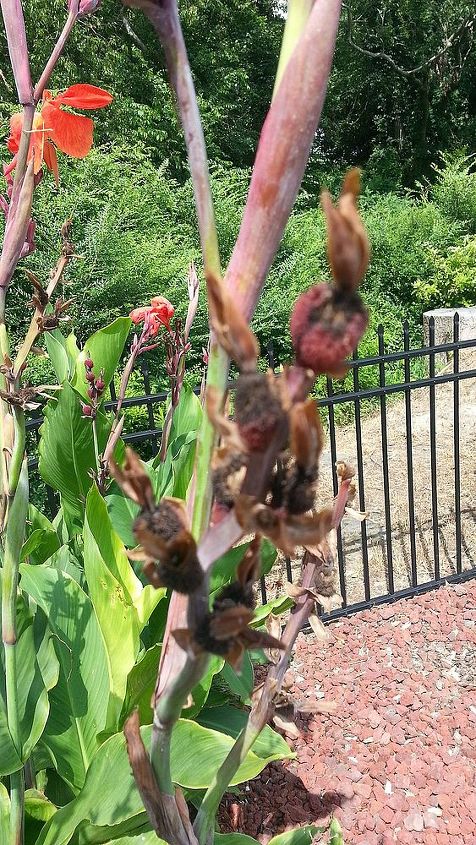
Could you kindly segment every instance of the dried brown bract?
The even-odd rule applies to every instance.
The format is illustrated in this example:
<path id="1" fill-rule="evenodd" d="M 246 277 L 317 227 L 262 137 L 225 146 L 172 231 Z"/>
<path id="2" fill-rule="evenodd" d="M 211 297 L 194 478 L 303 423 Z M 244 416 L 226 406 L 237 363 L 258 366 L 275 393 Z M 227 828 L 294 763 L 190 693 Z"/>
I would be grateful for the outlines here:
<path id="1" fill-rule="evenodd" d="M 245 532 L 260 533 L 267 537 L 286 554 L 292 555 L 298 546 L 318 545 L 332 527 L 332 511 L 329 507 L 312 514 L 300 514 L 296 515 L 287 513 L 282 509 L 276 510 L 269 506 L 258 502 L 252 496 L 240 495 L 236 501 L 235 512 L 237 520 Z"/>
<path id="2" fill-rule="evenodd" d="M 241 371 L 255 371 L 259 351 L 259 347 L 256 338 L 243 315 L 236 307 L 229 293 L 226 289 L 221 279 L 209 272 L 206 277 L 207 283 L 210 323 L 212 329 L 219 343 L 227 353 L 236 363 Z"/>
<path id="3" fill-rule="evenodd" d="M 209 419 L 222 441 L 222 447 L 227 447 L 229 453 L 236 454 L 246 453 L 247 449 L 246 445 L 240 434 L 237 424 L 233 421 L 229 419 L 221 412 L 219 395 L 215 387 L 209 386 L 206 392 L 206 409 Z M 225 454 L 222 449 L 222 456 Z"/>
<path id="4" fill-rule="evenodd" d="M 44 315 L 42 314 L 36 318 L 39 333 L 53 330 L 58 327 L 59 323 L 62 322 L 69 321 L 70 317 L 65 312 L 74 300 L 73 299 L 65 300 L 59 297 L 54 306 L 53 313 Z"/>
<path id="5" fill-rule="evenodd" d="M 126 461 L 122 469 L 111 460 L 111 473 L 126 495 L 141 506 L 141 511 L 133 525 L 133 532 L 142 550 L 139 556 L 146 561 L 144 571 L 154 587 L 166 587 L 188 595 L 195 591 L 203 581 L 203 574 L 198 560 L 196 543 L 189 529 L 188 519 L 184 503 L 180 499 L 164 498 L 156 504 L 150 480 L 139 459 L 132 449 L 126 449 Z"/>
<path id="6" fill-rule="evenodd" d="M 233 507 L 236 497 L 239 493 L 246 473 L 247 456 L 241 452 L 235 453 L 226 447 L 220 447 L 216 450 L 212 464 L 212 479 L 215 501 L 221 506 L 229 510 Z"/>
<path id="7" fill-rule="evenodd" d="M 324 442 L 324 434 L 321 421 L 315 400 L 309 399 L 303 402 L 295 403 L 290 412 L 290 448 L 298 464 L 303 470 L 314 471 L 317 466 Z"/>
<path id="8" fill-rule="evenodd" d="M 345 177 L 340 198 L 334 207 L 330 194 L 325 190 L 321 195 L 321 204 L 327 220 L 328 234 L 328 257 L 336 286 L 343 291 L 353 292 L 361 282 L 368 266 L 370 254 L 369 244 L 366 232 L 357 209 L 357 198 L 360 191 L 360 173 L 357 168 L 349 171 Z"/>
<path id="9" fill-rule="evenodd" d="M 36 410 L 41 406 L 41 402 L 35 401 L 39 397 L 50 399 L 56 398 L 51 395 L 50 391 L 56 391 L 61 390 L 61 386 L 57 385 L 41 385 L 33 387 L 28 385 L 16 391 L 9 392 L 0 389 L 0 398 L 12 406 L 25 410 Z"/>

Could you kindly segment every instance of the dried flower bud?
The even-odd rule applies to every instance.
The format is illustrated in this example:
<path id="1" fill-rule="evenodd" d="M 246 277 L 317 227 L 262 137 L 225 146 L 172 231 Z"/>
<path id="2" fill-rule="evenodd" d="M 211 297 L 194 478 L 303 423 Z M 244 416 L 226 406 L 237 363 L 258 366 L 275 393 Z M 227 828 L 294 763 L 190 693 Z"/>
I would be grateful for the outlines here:
<path id="1" fill-rule="evenodd" d="M 321 283 L 304 292 L 297 300 L 292 313 L 290 325 L 292 340 L 297 362 L 300 366 L 313 370 L 316 374 L 323 373 L 342 377 L 345 372 L 345 360 L 355 349 L 368 324 L 368 312 L 357 294 L 346 295 L 325 283 Z"/>
<path id="2" fill-rule="evenodd" d="M 324 191 L 321 195 L 321 204 L 327 220 L 328 234 L 328 257 L 336 285 L 341 291 L 354 292 L 360 283 L 367 269 L 369 258 L 369 245 L 367 235 L 358 212 L 356 200 L 360 190 L 360 174 L 358 169 L 352 169 L 345 177 L 340 198 L 335 207 L 328 192 Z"/>
<path id="3" fill-rule="evenodd" d="M 207 273 L 207 285 L 210 321 L 211 326 L 219 344 L 224 348 L 227 353 L 237 364 L 241 371 L 254 371 L 259 353 L 258 343 L 245 318 L 235 305 L 230 294 L 225 287 L 222 280 L 211 273 Z"/>
<path id="4" fill-rule="evenodd" d="M 189 530 L 184 504 L 181 500 L 164 497 L 154 509 L 144 509 L 136 519 L 133 526 L 134 535 L 144 550 L 147 557 L 155 561 L 158 575 L 162 585 L 184 594 L 190 594 L 199 587 L 203 579 L 203 574 L 198 560 L 196 543 Z"/>
<path id="5" fill-rule="evenodd" d="M 277 391 L 275 378 L 269 374 L 255 372 L 241 374 L 237 380 L 235 395 L 234 416 L 240 435 L 250 451 L 265 451 L 279 425 L 287 426 L 287 418 L 283 408 Z"/>

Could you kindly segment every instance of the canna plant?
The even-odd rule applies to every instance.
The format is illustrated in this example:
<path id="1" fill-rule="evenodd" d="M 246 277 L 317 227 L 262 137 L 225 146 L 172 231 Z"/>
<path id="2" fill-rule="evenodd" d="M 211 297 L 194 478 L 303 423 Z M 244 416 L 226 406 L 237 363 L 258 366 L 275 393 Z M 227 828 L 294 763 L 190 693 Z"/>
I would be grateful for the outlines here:
<path id="1" fill-rule="evenodd" d="M 290 748 L 270 724 L 286 725 L 285 714 L 296 710 L 283 686 L 295 639 L 307 620 L 322 637 L 326 634 L 315 610 L 334 600 L 334 534 L 354 494 L 352 467 L 339 465 L 340 488 L 328 508 L 315 509 L 323 436 L 317 404 L 307 396 L 318 374 L 340 375 L 366 327 L 368 315 L 357 291 L 369 259 L 368 241 L 357 211 L 358 172 L 349 172 L 336 205 L 325 191 L 321 198 L 328 225 L 328 253 L 333 282 L 317 284 L 297 299 L 289 322 L 295 358 L 279 375 L 258 371 L 259 348 L 249 323 L 299 189 L 323 105 L 340 13 L 340 0 L 290 0 L 273 98 L 261 135 L 240 231 L 226 271 L 222 275 L 202 127 L 175 0 L 133 0 L 151 21 L 161 41 L 182 124 L 194 189 L 211 328 L 206 373 L 200 400 L 183 379 L 200 285 L 193 265 L 188 274 L 189 307 L 184 325 L 175 315 L 173 305 L 160 295 L 91 336 L 80 351 L 73 333 L 61 333 L 70 302 L 52 298 L 75 254 L 71 220 L 61 228 L 61 253 L 46 286 L 31 273 L 33 318 L 15 356 L 9 348 L 7 293 L 18 264 L 34 250 L 33 194 L 46 168 L 59 181 L 57 150 L 77 158 L 87 154 L 92 144 L 92 120 L 71 111 L 107 107 L 110 94 L 83 82 L 55 95 L 46 88 L 76 20 L 95 11 L 96 0 L 70 0 L 66 23 L 36 86 L 32 84 L 20 0 L 0 0 L 21 112 L 12 117 L 8 149 L 14 158 L 6 165 L 5 230 L 0 265 L 0 388 L 3 680 L 0 702 L 0 833 L 9 844 L 57 845 L 116 842 L 131 845 L 162 840 L 173 845 L 207 845 L 213 841 L 242 845 L 251 839 L 238 834 L 221 838 L 215 826 L 223 793 L 258 774 L 269 761 L 293 756 Z M 145 463 L 122 440 L 127 386 L 139 355 L 163 352 L 171 390 L 159 453 Z M 47 397 L 41 434 L 39 467 L 42 478 L 59 493 L 59 510 L 52 521 L 29 503 L 24 413 L 36 405 Z M 278 549 L 291 554 L 304 547 L 302 583 L 256 610 L 254 582 L 272 567 Z M 28 362 L 40 343 L 49 356 L 58 384 L 33 386 L 28 383 Z M 308 842 L 323 832 L 333 844 L 342 839 L 335 819 L 326 832 L 312 825 L 278 837 L 275 843 Z M 105 392 L 125 354 L 115 413 L 105 411 Z M 226 412 L 229 362 L 239 369 L 232 420 Z M 253 660 L 266 660 L 271 660 L 265 681 L 254 685 Z M 124 350 L 132 324 L 137 327 L 127 355 Z M 278 617 L 288 610 L 284 631 Z"/>

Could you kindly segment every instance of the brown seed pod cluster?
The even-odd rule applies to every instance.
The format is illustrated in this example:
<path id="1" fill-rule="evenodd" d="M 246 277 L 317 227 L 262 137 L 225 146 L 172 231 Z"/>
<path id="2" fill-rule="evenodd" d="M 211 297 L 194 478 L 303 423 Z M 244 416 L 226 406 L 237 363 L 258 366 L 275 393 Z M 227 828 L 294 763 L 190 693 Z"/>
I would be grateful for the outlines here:
<path id="1" fill-rule="evenodd" d="M 256 537 L 251 544 L 237 570 L 237 578 L 224 587 L 215 598 L 212 609 L 200 621 L 193 633 L 185 629 L 174 630 L 173 634 L 178 643 L 186 650 L 196 654 L 205 651 L 223 657 L 236 669 L 240 668 L 244 651 L 249 648 L 263 648 L 284 649 L 284 645 L 277 639 L 266 632 L 253 629 L 249 626 L 253 619 L 254 598 L 251 584 L 260 574 L 260 538 Z"/>
<path id="2" fill-rule="evenodd" d="M 126 451 L 126 460 L 122 468 L 111 460 L 111 473 L 125 494 L 140 506 L 141 510 L 133 525 L 133 532 L 141 548 L 134 551 L 133 556 L 145 561 L 144 570 L 152 584 L 157 587 L 166 587 L 184 594 L 190 594 L 198 588 L 203 580 L 203 573 L 198 559 L 196 543 L 190 531 L 184 501 L 165 496 L 158 504 L 155 500 L 150 479 L 145 471 L 139 458 L 129 447 Z"/>

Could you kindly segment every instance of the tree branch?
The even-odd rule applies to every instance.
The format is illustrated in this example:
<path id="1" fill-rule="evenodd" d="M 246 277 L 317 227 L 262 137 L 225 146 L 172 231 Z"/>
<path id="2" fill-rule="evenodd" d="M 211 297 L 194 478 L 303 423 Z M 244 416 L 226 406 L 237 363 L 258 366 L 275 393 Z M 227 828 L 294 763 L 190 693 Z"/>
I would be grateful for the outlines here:
<path id="1" fill-rule="evenodd" d="M 348 43 L 359 52 L 369 57 L 386 61 L 398 74 L 408 77 L 419 73 L 432 65 L 453 46 L 457 38 L 467 30 L 472 31 L 476 21 L 476 15 L 463 21 L 452 34 L 447 37 L 444 44 L 437 52 L 415 67 L 407 69 L 397 63 L 393 57 L 383 51 L 372 51 L 356 43 L 353 36 L 354 30 L 352 12 L 349 6 L 345 6 L 347 25 Z"/>

